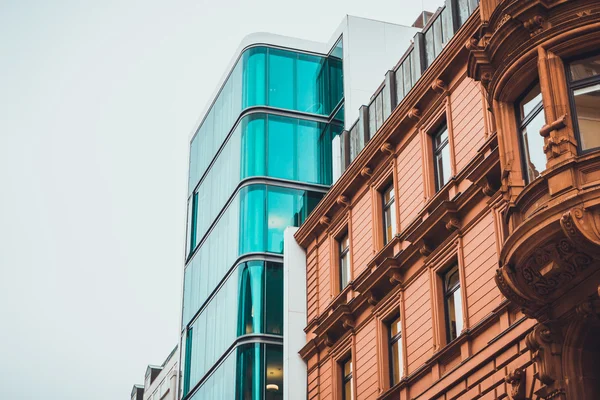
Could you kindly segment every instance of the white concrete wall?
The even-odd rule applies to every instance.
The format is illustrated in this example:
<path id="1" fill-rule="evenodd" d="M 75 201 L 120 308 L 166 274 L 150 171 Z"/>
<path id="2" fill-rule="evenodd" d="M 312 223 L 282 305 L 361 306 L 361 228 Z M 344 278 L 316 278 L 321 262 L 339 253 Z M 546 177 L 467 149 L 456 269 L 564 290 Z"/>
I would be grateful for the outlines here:
<path id="1" fill-rule="evenodd" d="M 421 29 L 352 16 L 347 16 L 345 26 L 342 32 L 344 40 L 343 44 L 344 54 L 344 84 L 345 106 L 345 128 L 349 129 L 358 118 L 360 107 L 369 103 L 371 97 L 384 81 L 386 72 L 394 67 L 409 46 L 414 36 Z"/>
<path id="2" fill-rule="evenodd" d="M 287 227 L 284 232 L 284 323 L 283 353 L 284 379 L 283 400 L 305 400 L 307 396 L 307 366 L 298 353 L 306 342 L 306 336 L 304 330 L 306 323 L 306 256 L 304 251 L 298 244 L 293 236 L 299 228 L 293 227 Z"/>

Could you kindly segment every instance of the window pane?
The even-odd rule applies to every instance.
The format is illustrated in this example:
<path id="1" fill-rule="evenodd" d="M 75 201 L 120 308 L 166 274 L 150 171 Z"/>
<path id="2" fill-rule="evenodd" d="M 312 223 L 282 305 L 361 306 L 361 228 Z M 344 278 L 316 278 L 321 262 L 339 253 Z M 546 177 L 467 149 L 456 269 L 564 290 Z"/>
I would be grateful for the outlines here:
<path id="1" fill-rule="evenodd" d="M 544 145 L 544 139 L 539 133 L 544 124 L 545 124 L 544 113 L 540 111 L 522 130 L 522 136 L 524 151 L 526 178 L 529 183 L 539 176 L 546 166 L 546 156 L 543 151 Z"/>
<path id="2" fill-rule="evenodd" d="M 321 113 L 323 110 L 323 106 L 321 103 L 318 88 L 314 83 L 317 82 L 319 71 L 324 60 L 320 57 L 303 54 L 298 54 L 296 80 L 296 90 L 297 110 L 302 112 L 315 113 Z"/>
<path id="3" fill-rule="evenodd" d="M 542 101 L 542 97 L 540 89 L 539 83 L 530 90 L 519 104 L 520 114 L 521 121 L 525 119 Z"/>
<path id="4" fill-rule="evenodd" d="M 268 187 L 268 226 L 267 230 L 268 242 L 268 252 L 282 253 L 283 249 L 283 232 L 286 227 L 290 226 L 294 226 L 293 213 L 295 209 L 295 191 L 283 188 Z"/>
<path id="5" fill-rule="evenodd" d="M 350 378 L 350 380 L 344 383 L 344 400 L 353 400 L 353 394 L 352 381 Z"/>
<path id="6" fill-rule="evenodd" d="M 352 372 L 352 363 L 351 361 L 347 361 L 346 363 L 345 361 L 343 368 L 343 372 L 344 378 L 348 377 Z"/>
<path id="7" fill-rule="evenodd" d="M 570 64 L 570 69 L 573 81 L 579 80 L 595 76 L 600 74 L 600 54 L 581 60 L 576 61 Z"/>
<path id="8" fill-rule="evenodd" d="M 297 177 L 294 170 L 295 152 L 295 140 L 296 120 L 292 119 L 275 116 L 268 116 L 268 168 L 269 176 L 292 180 Z"/>
<path id="9" fill-rule="evenodd" d="M 264 237 L 265 193 L 266 189 L 264 185 L 253 185 L 242 189 L 241 194 L 241 210 L 240 223 L 241 227 L 240 232 L 244 232 L 239 236 L 240 244 L 240 250 L 241 254 L 258 251 L 264 251 L 265 245 Z"/>
<path id="10" fill-rule="evenodd" d="M 403 365 L 402 351 L 401 340 L 393 342 L 391 347 L 392 367 L 392 381 L 393 379 L 392 386 L 399 382 L 401 377 Z"/>
<path id="11" fill-rule="evenodd" d="M 296 53 L 274 49 L 269 49 L 269 55 L 268 74 L 269 78 L 268 89 L 268 102 L 270 106 L 288 109 L 294 109 L 294 72 Z"/>
<path id="12" fill-rule="evenodd" d="M 250 49 L 244 53 L 243 60 L 244 65 L 243 72 L 243 108 L 245 108 L 256 105 L 262 105 L 266 104 L 266 57 L 267 49 L 262 47 Z"/>
<path id="13" fill-rule="evenodd" d="M 600 147 L 600 84 L 596 84 L 592 86 L 575 90 L 574 95 L 577 118 L 578 125 L 582 150 L 586 150 L 594 148 Z M 598 62 L 600 63 L 600 56 L 598 56 Z M 599 68 L 600 64 L 594 64 Z"/>
<path id="14" fill-rule="evenodd" d="M 266 278 L 266 298 L 265 302 L 266 308 L 265 312 L 266 320 L 266 328 L 264 332 L 279 335 L 283 335 L 283 266 L 279 263 L 269 262 L 267 267 Z"/>
<path id="15" fill-rule="evenodd" d="M 283 399 L 283 352 L 281 346 L 273 345 L 266 345 L 266 364 L 265 379 L 266 387 L 265 400 L 279 400 Z"/>

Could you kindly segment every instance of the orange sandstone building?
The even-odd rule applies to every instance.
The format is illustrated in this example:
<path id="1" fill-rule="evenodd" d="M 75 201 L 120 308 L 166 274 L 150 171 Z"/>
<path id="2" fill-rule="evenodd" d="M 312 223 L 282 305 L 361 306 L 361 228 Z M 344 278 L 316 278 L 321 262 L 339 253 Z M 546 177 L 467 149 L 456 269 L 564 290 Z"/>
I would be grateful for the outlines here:
<path id="1" fill-rule="evenodd" d="M 432 17 L 395 70 L 391 71 L 370 105 L 364 107 L 355 128 L 341 135 L 343 173 L 294 237 L 307 253 L 307 310 L 306 343 L 299 354 L 307 363 L 308 398 L 325 400 L 380 399 L 600 399 L 600 321 L 599 317 L 600 251 L 600 2 L 585 0 L 481 0 L 461 22 L 455 1 L 450 1 Z M 446 36 L 443 25 L 437 37 L 435 24 L 451 23 L 455 30 Z M 411 82 L 410 67 L 419 71 Z"/>

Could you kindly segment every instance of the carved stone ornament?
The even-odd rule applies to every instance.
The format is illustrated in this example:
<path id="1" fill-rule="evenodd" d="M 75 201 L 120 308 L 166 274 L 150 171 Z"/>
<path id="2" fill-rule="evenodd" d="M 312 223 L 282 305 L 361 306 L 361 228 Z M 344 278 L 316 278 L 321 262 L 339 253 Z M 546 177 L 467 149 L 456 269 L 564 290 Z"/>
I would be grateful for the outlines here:
<path id="1" fill-rule="evenodd" d="M 430 245 L 426 244 L 428 243 L 423 243 L 421 247 L 419 249 L 420 254 L 425 257 L 429 256 L 432 252 L 433 250 Z"/>
<path id="2" fill-rule="evenodd" d="M 389 143 L 385 142 L 380 148 L 380 151 L 384 153 L 388 153 L 389 155 L 393 155 L 394 153 L 393 146 Z"/>
<path id="3" fill-rule="evenodd" d="M 343 195 L 340 195 L 336 200 L 337 204 L 340 205 L 347 207 L 350 205 L 348 197 Z"/>
<path id="4" fill-rule="evenodd" d="M 319 222 L 321 225 L 328 226 L 330 224 L 331 220 L 330 218 L 326 216 L 322 216 L 319 220 Z"/>
<path id="5" fill-rule="evenodd" d="M 414 107 L 408 111 L 407 116 L 410 119 L 415 120 L 419 120 L 421 117 L 421 113 L 419 109 L 420 108 Z"/>
<path id="6" fill-rule="evenodd" d="M 342 325 L 344 329 L 352 329 L 355 327 L 355 323 L 354 319 L 348 316 L 345 316 L 342 321 Z"/>
<path id="7" fill-rule="evenodd" d="M 600 255 L 600 216 L 598 212 L 593 212 L 585 210 L 581 208 L 574 208 L 563 214 L 561 218 L 560 223 L 563 231 L 568 238 L 581 250 L 594 255 Z"/>
<path id="8" fill-rule="evenodd" d="M 535 327 L 533 331 L 526 336 L 526 344 L 532 355 L 532 359 L 537 363 L 539 378 L 542 383 L 546 385 L 552 385 L 561 375 L 561 347 L 548 326 L 540 324 Z"/>
<path id="9" fill-rule="evenodd" d="M 444 81 L 440 79 L 437 79 L 433 81 L 431 85 L 431 89 L 439 93 L 443 93 L 447 90 L 447 86 L 445 82 Z"/>
<path id="10" fill-rule="evenodd" d="M 542 32 L 545 28 L 545 20 L 543 16 L 539 15 L 534 15 L 534 16 L 530 18 L 523 23 L 523 26 L 530 32 L 530 36 L 534 36 Z"/>
<path id="11" fill-rule="evenodd" d="M 512 400 L 527 400 L 525 393 L 526 381 L 526 375 L 524 369 L 519 368 L 510 372 L 505 378 L 506 382 L 510 385 L 509 393 L 509 398 Z"/>
<path id="12" fill-rule="evenodd" d="M 458 218 L 452 217 L 446 222 L 445 226 L 448 231 L 453 232 L 459 229 L 460 227 L 460 220 L 459 222 Z"/>
<path id="13" fill-rule="evenodd" d="M 371 177 L 373 173 L 372 169 L 368 167 L 363 167 L 365 168 L 362 168 L 360 173 L 361 175 L 362 176 L 366 178 Z"/>
<path id="14" fill-rule="evenodd" d="M 395 272 L 390 272 L 388 276 L 389 276 L 389 280 L 392 285 L 398 285 L 402 283 L 402 278 L 400 273 L 393 271 Z"/>

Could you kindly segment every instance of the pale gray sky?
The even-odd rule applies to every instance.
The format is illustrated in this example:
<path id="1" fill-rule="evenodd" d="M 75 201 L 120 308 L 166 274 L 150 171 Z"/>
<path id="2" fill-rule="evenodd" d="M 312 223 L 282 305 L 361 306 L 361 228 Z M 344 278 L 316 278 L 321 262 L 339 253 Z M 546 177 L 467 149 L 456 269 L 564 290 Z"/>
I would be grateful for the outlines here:
<path id="1" fill-rule="evenodd" d="M 264 31 L 326 42 L 345 14 L 355 15 L 410 25 L 421 10 L 422 1 L 390 0 L 309 0 L 295 1 L 269 0 L 139 0 L 0 0 L 0 381 L 0 399 L 103 400 L 128 398 L 132 384 L 142 382 L 147 363 L 160 364 L 178 341 L 187 173 L 187 150 L 189 135 L 242 37 L 251 32 Z M 423 0 L 425 9 L 434 10 L 443 0 Z"/>

